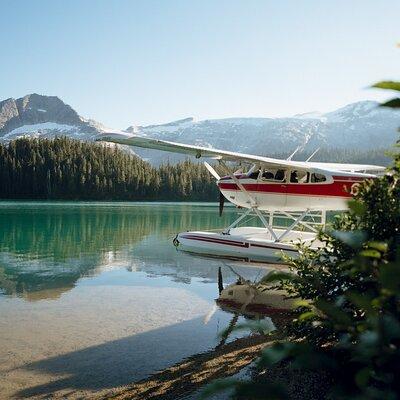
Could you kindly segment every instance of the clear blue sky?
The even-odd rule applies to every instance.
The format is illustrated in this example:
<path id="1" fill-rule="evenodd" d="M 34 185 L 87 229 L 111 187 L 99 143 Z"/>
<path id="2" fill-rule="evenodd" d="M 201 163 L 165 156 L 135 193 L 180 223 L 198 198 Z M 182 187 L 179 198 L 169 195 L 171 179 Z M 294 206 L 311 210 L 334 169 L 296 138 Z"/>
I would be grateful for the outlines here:
<path id="1" fill-rule="evenodd" d="M 48 0 L 0 0 L 0 98 L 19 97 L 32 92 L 59 96 L 85 117 L 93 118 L 114 128 L 125 128 L 130 125 L 157 123 L 192 116 L 198 119 L 237 116 L 286 116 L 316 110 L 327 111 L 360 99 L 380 99 L 387 96 L 365 87 L 379 79 L 400 79 L 400 48 L 395 46 L 400 40 L 400 0 L 394 0 L 317 0 L 241 0 L 142 0 Z"/>

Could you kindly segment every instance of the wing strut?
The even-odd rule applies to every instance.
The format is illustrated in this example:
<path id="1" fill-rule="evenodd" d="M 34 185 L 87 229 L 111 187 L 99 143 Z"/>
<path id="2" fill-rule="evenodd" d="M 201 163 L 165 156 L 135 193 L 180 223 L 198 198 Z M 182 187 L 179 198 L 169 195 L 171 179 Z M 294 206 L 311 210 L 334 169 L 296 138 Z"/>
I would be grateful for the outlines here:
<path id="1" fill-rule="evenodd" d="M 301 146 L 298 146 L 290 156 L 285 160 L 290 161 L 291 161 L 293 156 L 300 150 Z"/>
<path id="2" fill-rule="evenodd" d="M 321 148 L 317 148 L 307 159 L 306 162 L 309 162 L 320 149 Z"/>
<path id="3" fill-rule="evenodd" d="M 220 180 L 220 177 L 216 171 L 209 163 L 205 162 L 203 163 L 207 169 L 210 173 L 217 181 Z"/>

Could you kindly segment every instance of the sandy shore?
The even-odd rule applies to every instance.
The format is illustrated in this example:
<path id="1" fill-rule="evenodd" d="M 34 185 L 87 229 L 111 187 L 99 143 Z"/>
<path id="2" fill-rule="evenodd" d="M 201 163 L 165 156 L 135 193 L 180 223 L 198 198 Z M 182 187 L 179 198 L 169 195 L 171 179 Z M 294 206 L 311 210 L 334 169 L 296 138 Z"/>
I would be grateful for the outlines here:
<path id="1" fill-rule="evenodd" d="M 246 338 L 238 339 L 212 351 L 190 357 L 171 367 L 157 373 L 148 378 L 124 387 L 114 389 L 106 393 L 103 393 L 95 397 L 98 400 L 114 399 L 115 400 L 148 400 L 152 399 L 165 400 L 171 400 L 191 394 L 203 386 L 216 379 L 230 376 L 235 374 L 255 360 L 259 354 L 261 349 L 271 343 L 272 338 L 267 338 L 263 335 L 257 335 Z"/>

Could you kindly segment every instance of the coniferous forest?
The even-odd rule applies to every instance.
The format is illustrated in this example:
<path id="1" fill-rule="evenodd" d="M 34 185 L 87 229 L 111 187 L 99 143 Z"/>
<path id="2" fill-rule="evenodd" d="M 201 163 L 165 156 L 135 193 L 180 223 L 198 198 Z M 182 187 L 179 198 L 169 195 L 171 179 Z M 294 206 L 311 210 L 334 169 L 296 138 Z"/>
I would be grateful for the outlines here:
<path id="1" fill-rule="evenodd" d="M 23 138 L 12 141 L 6 145 L 0 143 L 0 199 L 55 199 L 78 200 L 123 200 L 218 201 L 218 192 L 214 179 L 201 163 L 186 161 L 175 164 L 164 164 L 157 168 L 118 147 L 90 142 L 85 142 L 64 137 L 58 137 L 54 139 L 41 139 Z M 383 155 L 384 149 L 377 149 L 366 152 L 359 152 L 355 150 L 348 150 L 344 153 L 339 151 L 322 149 L 313 160 L 318 161 L 371 163 L 383 165 L 387 163 L 388 158 Z M 275 158 L 286 158 L 287 154 L 275 154 Z M 306 159 L 310 154 L 299 154 L 300 159 Z"/>
<path id="2" fill-rule="evenodd" d="M 48 199 L 91 200 L 169 200 L 216 201 L 218 192 L 214 180 L 202 164 L 185 161 L 175 165 L 166 164 L 156 168 L 138 157 L 128 153 L 117 147 L 85 142 L 62 137 L 52 139 L 19 139 L 11 142 L 7 145 L 0 144 L 0 199 Z"/>

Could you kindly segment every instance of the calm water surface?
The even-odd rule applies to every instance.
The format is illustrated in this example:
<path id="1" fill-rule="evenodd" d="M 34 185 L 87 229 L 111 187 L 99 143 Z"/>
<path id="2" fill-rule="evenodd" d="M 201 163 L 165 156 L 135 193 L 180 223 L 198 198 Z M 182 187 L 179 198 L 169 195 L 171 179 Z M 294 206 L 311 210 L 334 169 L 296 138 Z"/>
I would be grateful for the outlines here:
<path id="1" fill-rule="evenodd" d="M 236 218 L 236 210 L 228 207 L 219 219 L 217 205 L 211 204 L 141 203 L 98 203 L 0 202 L 0 398 L 78 394 L 85 396 L 93 392 L 100 392 L 144 378 L 187 357 L 213 348 L 219 343 L 218 333 L 227 327 L 232 315 L 219 310 L 206 325 L 203 321 L 218 295 L 216 282 L 218 266 L 223 266 L 224 283 L 234 282 L 235 276 L 224 261 L 194 256 L 176 251 L 171 242 L 177 232 L 192 229 L 207 229 L 226 226 Z M 253 280 L 267 272 L 267 267 L 228 262 L 243 276 Z"/>

